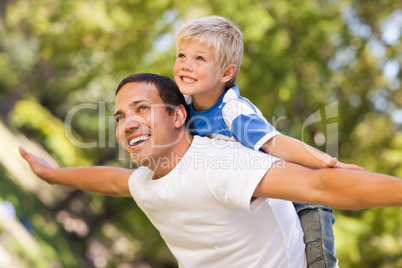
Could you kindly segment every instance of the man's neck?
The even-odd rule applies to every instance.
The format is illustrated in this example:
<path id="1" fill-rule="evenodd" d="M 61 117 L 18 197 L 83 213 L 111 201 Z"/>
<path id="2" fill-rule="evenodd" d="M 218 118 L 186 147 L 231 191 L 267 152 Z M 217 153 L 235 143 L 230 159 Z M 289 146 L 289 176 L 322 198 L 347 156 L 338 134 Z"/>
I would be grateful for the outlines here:
<path id="1" fill-rule="evenodd" d="M 151 165 L 151 169 L 154 173 L 153 179 L 157 179 L 161 178 L 165 176 L 175 168 L 189 149 L 191 145 L 193 140 L 193 136 L 187 130 L 182 133 L 182 137 L 179 138 L 177 142 L 171 148 L 168 154 L 160 157 L 158 159 L 154 159 L 154 161 Z"/>

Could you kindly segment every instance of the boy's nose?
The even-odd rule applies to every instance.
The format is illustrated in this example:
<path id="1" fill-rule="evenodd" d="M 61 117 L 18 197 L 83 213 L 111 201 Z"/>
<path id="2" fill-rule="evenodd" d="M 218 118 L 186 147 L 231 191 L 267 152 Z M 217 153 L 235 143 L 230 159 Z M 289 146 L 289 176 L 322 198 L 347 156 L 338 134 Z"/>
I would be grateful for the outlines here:
<path id="1" fill-rule="evenodd" d="M 188 60 L 186 60 L 182 65 L 182 69 L 184 70 L 191 71 L 193 70 L 193 66 L 191 62 Z"/>

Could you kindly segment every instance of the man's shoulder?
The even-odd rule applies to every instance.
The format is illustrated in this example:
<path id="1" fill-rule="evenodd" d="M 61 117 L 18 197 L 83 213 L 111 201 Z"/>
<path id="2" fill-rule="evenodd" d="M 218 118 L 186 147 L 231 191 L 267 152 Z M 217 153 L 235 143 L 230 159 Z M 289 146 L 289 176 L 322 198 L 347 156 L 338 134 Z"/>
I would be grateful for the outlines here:
<path id="1" fill-rule="evenodd" d="M 147 167 L 145 166 L 139 166 L 133 171 L 129 179 L 129 180 L 139 178 L 144 178 L 144 177 L 153 175 L 153 171 Z"/>
<path id="2" fill-rule="evenodd" d="M 202 150 L 208 152 L 208 154 L 211 154 L 229 152 L 221 149 L 233 149 L 236 151 L 244 151 L 242 150 L 249 151 L 254 151 L 251 149 L 246 147 L 239 142 L 237 141 L 229 140 L 225 140 L 213 137 L 209 137 L 207 136 L 203 137 L 195 135 L 192 143 L 191 147 L 193 150 L 200 151 Z"/>
<path id="3" fill-rule="evenodd" d="M 228 145 L 228 141 L 207 136 L 202 136 L 194 135 L 194 139 L 193 139 L 191 147 L 197 149 L 203 149 L 214 148 L 215 145 L 222 146 L 226 146 Z"/>

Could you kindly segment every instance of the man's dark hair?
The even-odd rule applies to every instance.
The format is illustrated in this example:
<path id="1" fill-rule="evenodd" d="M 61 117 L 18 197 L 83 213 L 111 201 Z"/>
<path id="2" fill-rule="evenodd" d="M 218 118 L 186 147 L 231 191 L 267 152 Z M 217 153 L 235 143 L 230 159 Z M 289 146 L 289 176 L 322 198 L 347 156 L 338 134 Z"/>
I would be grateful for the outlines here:
<path id="1" fill-rule="evenodd" d="M 121 81 L 116 90 L 116 95 L 124 85 L 134 82 L 143 82 L 154 85 L 157 89 L 160 97 L 164 103 L 167 111 L 170 116 L 175 110 L 175 107 L 182 105 L 185 107 L 187 113 L 186 124 L 187 125 L 189 118 L 189 109 L 183 95 L 179 90 L 179 89 L 174 81 L 168 77 L 162 76 L 156 74 L 148 73 L 138 73 L 126 77 Z"/>

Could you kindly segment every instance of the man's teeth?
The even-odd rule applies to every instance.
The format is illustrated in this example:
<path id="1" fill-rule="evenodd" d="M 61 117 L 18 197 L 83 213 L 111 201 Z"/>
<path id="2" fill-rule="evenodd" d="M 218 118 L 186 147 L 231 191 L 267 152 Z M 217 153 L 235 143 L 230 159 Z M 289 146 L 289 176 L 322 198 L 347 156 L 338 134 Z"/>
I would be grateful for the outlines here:
<path id="1" fill-rule="evenodd" d="M 196 82 L 196 79 L 188 78 L 189 77 L 184 77 L 181 79 L 185 82 Z"/>
<path id="2" fill-rule="evenodd" d="M 148 137 L 150 136 L 140 136 L 138 137 L 137 137 L 129 141 L 130 146 L 133 146 L 138 144 L 150 138 Z"/>

